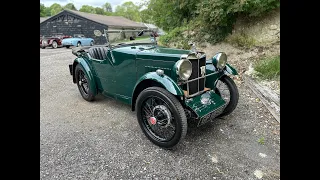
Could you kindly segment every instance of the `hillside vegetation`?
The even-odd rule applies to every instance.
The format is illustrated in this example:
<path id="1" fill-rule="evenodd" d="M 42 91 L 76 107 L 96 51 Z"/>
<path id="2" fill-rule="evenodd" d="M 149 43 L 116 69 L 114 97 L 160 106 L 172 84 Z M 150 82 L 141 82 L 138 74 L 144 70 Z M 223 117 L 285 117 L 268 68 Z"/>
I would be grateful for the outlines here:
<path id="1" fill-rule="evenodd" d="M 149 14 L 149 21 L 154 23 L 165 30 L 169 32 L 168 35 L 160 39 L 161 43 L 166 44 L 173 42 L 180 41 L 182 35 L 195 41 L 205 41 L 213 44 L 224 40 L 232 31 L 238 16 L 252 18 L 259 17 L 279 7 L 281 2 L 278 0 L 180 0 L 176 1 L 166 0 L 150 0 L 148 3 L 147 14 Z M 182 42 L 182 47 L 188 43 L 186 42 Z"/>

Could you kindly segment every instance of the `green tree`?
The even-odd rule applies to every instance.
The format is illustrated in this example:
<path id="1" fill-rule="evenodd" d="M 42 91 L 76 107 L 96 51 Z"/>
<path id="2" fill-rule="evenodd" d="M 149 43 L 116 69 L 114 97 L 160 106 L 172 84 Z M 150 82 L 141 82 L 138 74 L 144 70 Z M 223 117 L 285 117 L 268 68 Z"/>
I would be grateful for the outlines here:
<path id="1" fill-rule="evenodd" d="M 176 1 L 168 0 L 149 0 L 142 3 L 148 7 L 146 11 L 142 10 L 140 14 L 142 21 L 147 22 L 152 22 L 167 31 L 170 31 L 178 27 L 187 27 L 188 30 L 192 30 L 195 34 L 192 36 L 198 39 L 204 39 L 205 36 L 209 42 L 214 43 L 222 40 L 231 32 L 236 19 L 239 15 L 250 16 L 254 16 L 253 17 L 262 15 L 269 11 L 274 9 L 280 6 L 280 0 L 174 0 Z"/>
<path id="2" fill-rule="evenodd" d="M 97 14 L 104 15 L 104 13 L 105 13 L 103 8 L 97 7 L 95 9 L 95 13 Z"/>
<path id="3" fill-rule="evenodd" d="M 114 15 L 115 14 L 117 16 L 122 16 L 128 19 L 135 21 L 141 22 L 140 11 L 140 6 L 135 5 L 133 2 L 129 1 L 127 2 L 126 2 L 121 5 L 116 7 Z"/>
<path id="4" fill-rule="evenodd" d="M 141 10 L 140 13 L 141 21 L 147 23 L 153 23 L 153 19 L 152 12 L 148 9 L 143 9 L 145 10 Z"/>
<path id="5" fill-rule="evenodd" d="M 46 6 L 45 8 L 44 4 L 40 3 L 40 17 L 45 17 L 46 15 Z"/>
<path id="6" fill-rule="evenodd" d="M 79 10 L 79 11 L 84 12 L 91 13 L 95 14 L 96 12 L 95 13 L 95 8 L 92 6 L 87 5 L 83 5 Z"/>
<path id="7" fill-rule="evenodd" d="M 151 18 L 151 19 L 157 26 L 161 27 L 165 30 L 171 30 L 177 27 L 181 26 L 185 23 L 188 23 L 197 13 L 197 3 L 201 0 L 180 0 L 176 1 L 168 0 L 150 0 L 147 4 L 148 9 L 148 13 L 143 13 L 143 15 L 142 19 L 146 19 Z M 149 16 L 150 17 L 145 17 L 145 15 Z"/>
<path id="8" fill-rule="evenodd" d="M 55 3 L 51 5 L 50 8 L 51 16 L 55 15 L 56 14 L 57 14 L 63 10 L 62 6 L 59 4 Z"/>
<path id="9" fill-rule="evenodd" d="M 50 7 L 46 7 L 45 10 L 45 16 L 51 16 L 51 8 Z"/>
<path id="10" fill-rule="evenodd" d="M 110 3 L 106 2 L 102 7 L 103 8 L 105 12 L 113 12 L 112 9 L 112 7 Z"/>
<path id="11" fill-rule="evenodd" d="M 77 10 L 73 3 L 69 3 L 65 5 L 64 8 L 64 9 L 68 9 L 77 11 Z"/>

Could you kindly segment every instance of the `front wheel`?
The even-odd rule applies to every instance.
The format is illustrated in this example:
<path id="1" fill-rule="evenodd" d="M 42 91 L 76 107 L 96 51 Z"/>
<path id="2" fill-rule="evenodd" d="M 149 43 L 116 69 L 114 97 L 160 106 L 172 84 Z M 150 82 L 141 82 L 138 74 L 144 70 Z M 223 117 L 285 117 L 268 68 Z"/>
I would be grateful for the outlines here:
<path id="1" fill-rule="evenodd" d="M 92 101 L 94 98 L 93 91 L 94 90 L 89 87 L 91 87 L 90 84 L 91 83 L 88 77 L 83 68 L 80 64 L 78 64 L 75 69 L 75 75 L 78 88 L 80 92 L 80 93 L 84 99 L 88 101 Z"/>
<path id="2" fill-rule="evenodd" d="M 78 42 L 77 45 L 77 47 L 80 47 L 81 46 L 81 42 Z"/>
<path id="3" fill-rule="evenodd" d="M 152 142 L 157 145 L 164 148 L 172 148 L 180 142 L 185 136 L 187 132 L 187 119 L 184 110 L 182 106 L 176 97 L 166 90 L 162 88 L 158 87 L 149 87 L 141 92 L 138 97 L 136 104 L 137 114 L 137 118 L 140 126 L 143 132 L 148 138 Z"/>
<path id="4" fill-rule="evenodd" d="M 52 44 L 52 48 L 55 49 L 59 46 L 58 45 L 56 41 L 53 41 Z"/>
<path id="5" fill-rule="evenodd" d="M 239 93 L 236 85 L 232 79 L 228 76 L 224 76 L 218 80 L 216 84 L 216 87 L 215 92 L 218 94 L 226 101 L 227 105 L 224 110 L 218 117 L 226 116 L 227 115 L 234 111 L 238 103 L 239 95 Z"/>
<path id="6" fill-rule="evenodd" d="M 69 46 L 68 44 L 66 47 L 67 49 L 71 47 Z"/>
<path id="7" fill-rule="evenodd" d="M 93 46 L 94 44 L 92 40 L 90 43 L 90 46 Z"/>

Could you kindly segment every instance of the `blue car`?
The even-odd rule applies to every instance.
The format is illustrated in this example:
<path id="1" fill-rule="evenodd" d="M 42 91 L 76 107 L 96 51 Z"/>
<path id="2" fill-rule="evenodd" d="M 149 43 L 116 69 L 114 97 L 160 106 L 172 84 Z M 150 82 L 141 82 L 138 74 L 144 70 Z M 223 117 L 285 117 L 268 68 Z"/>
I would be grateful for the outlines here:
<path id="1" fill-rule="evenodd" d="M 62 42 L 62 46 L 68 48 L 71 46 L 77 46 L 75 47 L 86 46 L 93 46 L 94 44 L 94 39 L 90 38 L 86 38 L 84 35 L 80 34 L 76 34 L 71 38 L 63 39 Z"/>

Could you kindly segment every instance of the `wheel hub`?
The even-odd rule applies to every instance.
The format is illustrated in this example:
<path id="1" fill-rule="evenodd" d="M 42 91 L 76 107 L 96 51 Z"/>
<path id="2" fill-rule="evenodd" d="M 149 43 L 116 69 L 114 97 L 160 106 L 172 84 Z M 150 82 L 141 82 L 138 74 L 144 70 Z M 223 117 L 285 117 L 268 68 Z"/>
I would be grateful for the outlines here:
<path id="1" fill-rule="evenodd" d="M 155 120 L 155 125 L 156 123 L 162 126 L 168 127 L 166 126 L 170 125 L 171 121 L 171 113 L 167 107 L 163 105 L 158 105 L 153 108 L 153 113 L 155 117 L 151 117 L 150 119 L 151 121 L 151 118 L 154 118 Z M 156 117 L 158 118 L 155 118 Z M 152 122 L 151 123 L 152 125 Z"/>
<path id="2" fill-rule="evenodd" d="M 150 117 L 149 120 L 152 125 L 155 125 L 157 122 L 156 118 L 154 117 Z"/>

